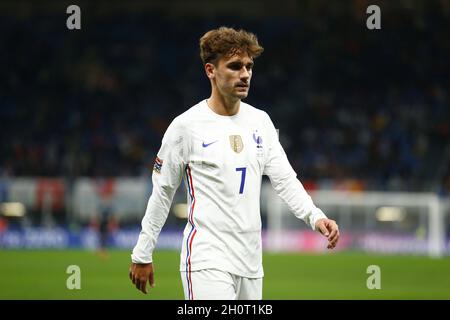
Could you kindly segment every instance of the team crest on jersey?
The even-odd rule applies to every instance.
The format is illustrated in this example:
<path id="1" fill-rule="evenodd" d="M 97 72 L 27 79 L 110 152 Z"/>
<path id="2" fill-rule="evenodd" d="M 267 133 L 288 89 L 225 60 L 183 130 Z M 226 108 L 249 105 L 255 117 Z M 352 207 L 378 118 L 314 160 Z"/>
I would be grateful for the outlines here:
<path id="1" fill-rule="evenodd" d="M 160 174 L 161 170 L 163 164 L 163 160 L 158 157 L 156 157 L 154 166 L 153 167 L 153 171 Z"/>
<path id="2" fill-rule="evenodd" d="M 237 153 L 239 153 L 242 151 L 244 147 L 242 139 L 240 135 L 230 135 L 229 137 L 230 145 L 233 151 Z"/>

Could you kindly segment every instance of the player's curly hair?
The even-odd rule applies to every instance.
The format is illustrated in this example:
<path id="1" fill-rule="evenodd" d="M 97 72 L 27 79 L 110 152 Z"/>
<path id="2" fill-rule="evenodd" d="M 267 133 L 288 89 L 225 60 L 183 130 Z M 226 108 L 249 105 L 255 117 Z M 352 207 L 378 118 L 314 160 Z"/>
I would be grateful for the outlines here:
<path id="1" fill-rule="evenodd" d="M 233 55 L 240 52 L 246 52 L 252 59 L 257 57 L 264 51 L 263 47 L 259 45 L 256 35 L 241 29 L 239 31 L 232 28 L 222 26 L 220 28 L 211 30 L 204 34 L 200 39 L 200 56 L 203 62 L 203 64 L 210 63 L 216 64 L 221 57 Z"/>

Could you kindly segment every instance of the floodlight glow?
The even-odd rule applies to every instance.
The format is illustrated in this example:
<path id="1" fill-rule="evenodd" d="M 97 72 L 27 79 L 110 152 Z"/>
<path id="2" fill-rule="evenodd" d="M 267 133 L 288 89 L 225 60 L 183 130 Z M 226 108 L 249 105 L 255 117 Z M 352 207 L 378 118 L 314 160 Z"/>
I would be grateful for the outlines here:
<path id="1" fill-rule="evenodd" d="M 25 205 L 19 202 L 10 202 L 8 203 L 4 203 L 0 204 L 0 214 L 6 217 L 23 217 L 25 214 Z"/>
<path id="2" fill-rule="evenodd" d="M 406 215 L 405 209 L 402 207 L 393 207 L 385 206 L 377 209 L 376 213 L 376 217 L 378 221 L 386 222 L 403 221 Z"/>
<path id="3" fill-rule="evenodd" d="M 174 213 L 177 218 L 180 218 L 185 219 L 188 217 L 187 214 L 187 204 L 185 203 L 179 203 L 175 205 L 174 204 L 173 211 Z"/>

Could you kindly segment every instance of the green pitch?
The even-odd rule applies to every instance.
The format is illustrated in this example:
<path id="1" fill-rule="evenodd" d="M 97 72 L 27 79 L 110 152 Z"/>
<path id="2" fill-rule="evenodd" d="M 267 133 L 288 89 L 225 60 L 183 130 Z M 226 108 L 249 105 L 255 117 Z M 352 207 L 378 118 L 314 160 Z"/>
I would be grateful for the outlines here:
<path id="1" fill-rule="evenodd" d="M 265 274 L 263 294 L 263 299 L 450 299 L 450 258 L 430 259 L 426 257 L 400 256 L 379 256 L 360 253 L 330 253 L 318 255 L 296 254 L 272 254 L 264 253 L 264 262 Z M 155 252 L 155 272 L 156 286 L 146 296 L 135 289 L 128 278 L 128 270 L 130 258 L 129 251 L 110 251 L 106 258 L 90 251 L 25 251 L 0 250 L 0 299 L 184 299 L 178 270 L 179 260 L 178 252 L 169 251 Z M 78 265 L 81 271 L 81 290 L 67 290 L 66 283 L 69 276 L 66 272 L 68 265 Z M 369 276 L 366 272 L 369 265 L 379 265 L 381 272 L 381 289 L 369 290 L 366 285 Z"/>

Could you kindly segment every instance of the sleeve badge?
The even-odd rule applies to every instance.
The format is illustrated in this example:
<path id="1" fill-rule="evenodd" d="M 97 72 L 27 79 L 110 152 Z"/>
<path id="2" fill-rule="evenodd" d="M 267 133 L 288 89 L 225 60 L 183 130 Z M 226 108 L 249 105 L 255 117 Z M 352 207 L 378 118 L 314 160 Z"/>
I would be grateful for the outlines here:
<path id="1" fill-rule="evenodd" d="M 153 171 L 160 174 L 161 170 L 163 164 L 163 160 L 158 157 L 156 157 L 155 162 L 153 167 Z"/>

